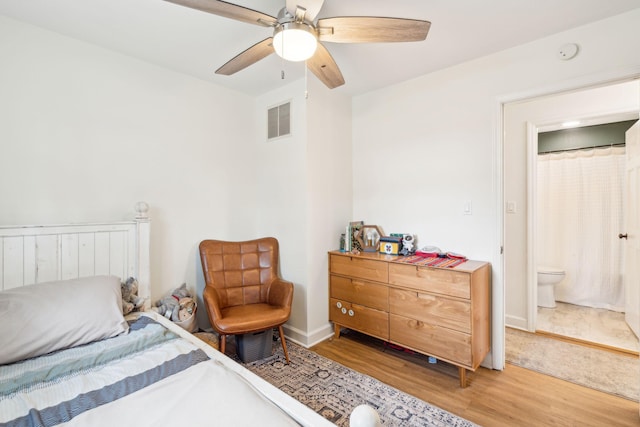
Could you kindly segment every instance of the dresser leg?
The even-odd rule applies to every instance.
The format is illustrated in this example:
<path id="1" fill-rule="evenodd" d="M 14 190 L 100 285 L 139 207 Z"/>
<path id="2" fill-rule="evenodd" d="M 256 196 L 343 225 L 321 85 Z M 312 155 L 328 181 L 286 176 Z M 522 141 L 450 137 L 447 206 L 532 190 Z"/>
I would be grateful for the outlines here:
<path id="1" fill-rule="evenodd" d="M 460 387 L 462 388 L 466 388 L 467 384 L 466 377 L 466 369 L 462 367 L 458 367 L 459 373 Z"/>
<path id="2" fill-rule="evenodd" d="M 334 338 L 337 339 L 340 337 L 340 327 L 339 325 L 334 323 Z"/>

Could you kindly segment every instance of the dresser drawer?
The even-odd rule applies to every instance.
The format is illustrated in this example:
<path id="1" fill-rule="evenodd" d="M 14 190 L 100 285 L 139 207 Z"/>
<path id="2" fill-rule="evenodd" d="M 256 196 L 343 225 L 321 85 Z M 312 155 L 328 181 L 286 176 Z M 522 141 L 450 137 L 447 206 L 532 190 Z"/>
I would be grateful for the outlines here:
<path id="1" fill-rule="evenodd" d="M 449 269 L 438 269 L 427 267 L 394 263 L 389 263 L 389 284 L 412 288 L 417 290 L 457 297 L 469 299 L 471 295 L 470 288 L 470 274 Z"/>
<path id="2" fill-rule="evenodd" d="M 388 286 L 365 281 L 357 279 L 353 279 L 340 276 L 330 275 L 330 297 L 339 300 L 347 301 L 368 307 L 384 311 L 388 311 L 388 300 L 389 290 Z"/>
<path id="3" fill-rule="evenodd" d="M 389 312 L 417 320 L 422 322 L 455 330 L 469 334 L 471 333 L 471 306 L 470 302 L 449 298 L 434 294 L 420 293 L 412 291 L 396 289 L 393 288 L 389 290 Z"/>
<path id="4" fill-rule="evenodd" d="M 386 283 L 389 277 L 388 270 L 388 263 L 381 261 L 372 260 L 363 258 L 330 254 L 330 273 L 354 277 L 362 279 Z"/>
<path id="5" fill-rule="evenodd" d="M 417 320 L 393 314 L 390 314 L 389 323 L 390 341 L 433 356 L 473 369 L 472 364 L 472 359 L 471 336 L 468 334 L 425 323 Z"/>
<path id="6" fill-rule="evenodd" d="M 389 313 L 378 310 L 351 303 L 347 301 L 342 301 L 334 298 L 330 298 L 330 320 L 342 326 L 353 329 L 384 340 L 389 340 Z"/>

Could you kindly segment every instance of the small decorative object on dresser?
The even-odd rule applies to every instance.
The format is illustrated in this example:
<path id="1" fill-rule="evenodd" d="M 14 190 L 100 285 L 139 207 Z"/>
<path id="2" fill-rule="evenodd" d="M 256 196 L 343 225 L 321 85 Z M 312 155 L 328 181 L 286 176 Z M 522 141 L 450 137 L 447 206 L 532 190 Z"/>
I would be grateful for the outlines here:
<path id="1" fill-rule="evenodd" d="M 357 234 L 356 238 L 359 242 L 364 252 L 376 252 L 378 251 L 380 239 L 383 235 L 383 231 L 379 226 L 375 225 L 363 225 Z"/>
<path id="2" fill-rule="evenodd" d="M 349 240 L 351 244 L 350 251 L 354 250 L 357 251 L 362 251 L 363 249 L 360 242 L 357 237 L 361 230 L 364 225 L 364 221 L 352 221 L 349 225 L 349 229 L 350 233 L 349 236 Z"/>
<path id="3" fill-rule="evenodd" d="M 400 255 L 410 255 L 414 253 L 415 251 L 414 247 L 415 243 L 415 239 L 413 235 L 409 234 L 404 234 L 402 238 L 402 248 L 400 251 Z"/>
<path id="4" fill-rule="evenodd" d="M 380 238 L 379 252 L 383 254 L 394 255 L 398 255 L 402 248 L 402 237 L 390 236 L 384 236 Z"/>

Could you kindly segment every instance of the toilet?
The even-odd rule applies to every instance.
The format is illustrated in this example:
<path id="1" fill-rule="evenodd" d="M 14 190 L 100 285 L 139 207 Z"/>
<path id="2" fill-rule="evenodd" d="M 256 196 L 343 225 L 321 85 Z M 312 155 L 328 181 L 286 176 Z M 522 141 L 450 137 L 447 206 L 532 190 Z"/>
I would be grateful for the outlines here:
<path id="1" fill-rule="evenodd" d="M 539 266 L 537 271 L 538 299 L 537 303 L 539 307 L 556 308 L 555 294 L 554 289 L 555 289 L 555 285 L 563 280 L 565 276 L 565 272 L 563 270 L 556 268 L 543 266 Z"/>

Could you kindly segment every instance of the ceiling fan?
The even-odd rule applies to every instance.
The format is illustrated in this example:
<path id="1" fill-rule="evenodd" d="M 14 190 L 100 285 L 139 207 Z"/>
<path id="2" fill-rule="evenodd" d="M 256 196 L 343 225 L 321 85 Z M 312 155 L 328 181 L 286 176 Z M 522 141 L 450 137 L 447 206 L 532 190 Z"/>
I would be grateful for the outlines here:
<path id="1" fill-rule="evenodd" d="M 315 19 L 325 0 L 286 0 L 286 5 L 275 17 L 238 5 L 219 0 L 165 0 L 173 3 L 251 24 L 273 28 L 273 35 L 257 43 L 239 54 L 216 70 L 216 74 L 231 75 L 253 64 L 275 52 L 285 60 L 296 61 L 306 60 L 307 67 L 330 89 L 343 85 L 345 81 L 336 63 L 322 42 L 346 43 L 393 42 L 421 41 L 426 39 L 431 23 L 423 20 L 385 17 L 339 17 Z"/>

